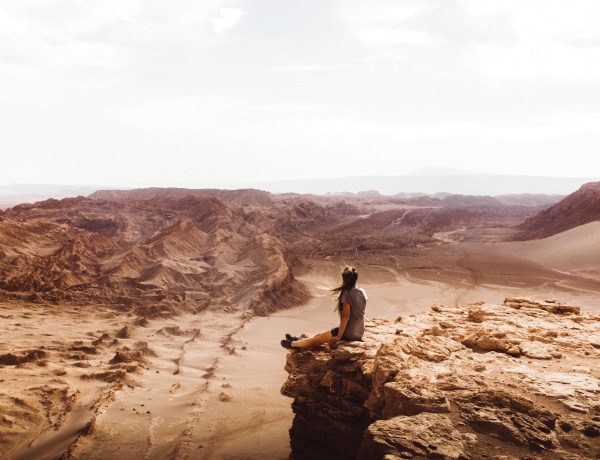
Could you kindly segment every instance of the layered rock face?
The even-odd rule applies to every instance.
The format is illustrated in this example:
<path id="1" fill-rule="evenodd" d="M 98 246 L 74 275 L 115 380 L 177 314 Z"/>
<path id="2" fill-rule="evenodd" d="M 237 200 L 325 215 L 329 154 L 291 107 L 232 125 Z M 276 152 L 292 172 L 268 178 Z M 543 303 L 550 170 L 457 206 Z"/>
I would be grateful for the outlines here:
<path id="1" fill-rule="evenodd" d="M 552 301 L 539 301 L 523 298 L 508 298 L 503 305 L 478 304 L 447 306 L 434 305 L 429 313 L 399 318 L 394 322 L 381 319 L 368 319 L 364 341 L 341 344 L 336 350 L 324 348 L 288 352 L 286 366 L 289 376 L 280 391 L 293 399 L 294 421 L 290 432 L 292 452 L 290 459 L 472 459 L 600 459 L 600 315 L 580 312 L 579 308 Z"/>

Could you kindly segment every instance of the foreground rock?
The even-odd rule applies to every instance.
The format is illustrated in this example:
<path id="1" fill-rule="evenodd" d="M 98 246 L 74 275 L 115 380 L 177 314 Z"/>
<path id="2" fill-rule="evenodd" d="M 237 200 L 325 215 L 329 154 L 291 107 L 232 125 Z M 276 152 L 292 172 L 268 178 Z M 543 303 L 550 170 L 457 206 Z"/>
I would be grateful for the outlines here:
<path id="1" fill-rule="evenodd" d="M 477 304 L 450 306 L 433 305 L 431 312 L 409 317 L 400 317 L 394 322 L 378 319 L 369 320 L 364 342 L 345 343 L 334 350 L 324 348 L 288 353 L 286 366 L 289 376 L 280 391 L 293 399 L 294 422 L 290 432 L 292 452 L 290 459 L 481 459 L 579 459 L 600 458 L 600 315 L 581 313 L 578 308 L 551 301 L 511 298 L 502 305 Z"/>

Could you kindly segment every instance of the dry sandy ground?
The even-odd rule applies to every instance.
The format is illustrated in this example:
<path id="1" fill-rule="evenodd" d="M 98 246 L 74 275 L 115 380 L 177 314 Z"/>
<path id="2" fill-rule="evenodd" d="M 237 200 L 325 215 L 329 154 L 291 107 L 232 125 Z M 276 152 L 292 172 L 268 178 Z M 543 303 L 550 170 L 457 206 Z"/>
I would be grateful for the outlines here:
<path id="1" fill-rule="evenodd" d="M 368 316 L 392 319 L 426 310 L 434 303 L 450 305 L 478 301 L 500 303 L 508 296 L 528 296 L 554 299 L 590 310 L 600 311 L 600 223 L 594 223 L 542 241 L 506 244 L 454 243 L 455 238 L 440 237 L 440 245 L 420 248 L 400 255 L 362 255 L 351 261 L 311 260 L 311 270 L 299 278 L 312 287 L 315 296 L 307 306 L 248 321 L 240 315 L 219 311 L 154 320 L 137 326 L 133 317 L 101 306 L 82 306 L 65 310 L 58 306 L 0 304 L 0 355 L 5 361 L 0 370 L 0 459 L 55 459 L 68 452 L 71 458 L 92 459 L 286 459 L 289 454 L 288 430 L 292 421 L 291 400 L 280 395 L 280 388 L 287 376 L 284 370 L 285 352 L 278 344 L 284 333 L 313 333 L 335 326 L 337 321 L 327 288 L 337 285 L 339 271 L 344 262 L 356 265 L 360 272 L 359 283 L 369 295 Z M 12 355 L 22 360 L 18 365 L 9 363 Z"/>
<path id="2" fill-rule="evenodd" d="M 117 339 L 118 344 L 111 345 L 127 318 L 110 310 L 82 308 L 77 312 L 46 313 L 43 308 L 35 309 L 2 306 L 0 356 L 10 352 L 20 357 L 30 350 L 43 350 L 46 357 L 16 366 L 6 365 L 0 368 L 0 434 L 3 446 L 14 445 L 9 451 L 0 452 L 0 458 L 30 459 L 51 459 L 60 457 L 67 449 L 74 458 L 98 459 L 233 458 L 259 458 L 267 450 L 276 458 L 286 458 L 288 454 L 287 429 L 291 419 L 290 401 L 278 393 L 285 376 L 282 367 L 282 350 L 275 339 L 275 330 L 265 334 L 269 322 L 255 322 L 245 329 L 240 329 L 241 319 L 225 313 L 210 313 L 152 321 L 144 327 L 130 327 L 129 337 Z M 108 363 L 116 354 L 116 347 L 144 350 L 144 362 L 139 366 L 129 363 L 133 368 L 123 380 L 114 375 L 122 369 Z M 32 430 L 42 432 L 31 444 L 20 447 L 19 443 L 29 443 Z M 104 335 L 106 344 L 96 344 L 97 338 Z M 272 442 L 273 437 L 280 439 L 279 446 Z M 92 429 L 85 428 L 93 420 Z"/>

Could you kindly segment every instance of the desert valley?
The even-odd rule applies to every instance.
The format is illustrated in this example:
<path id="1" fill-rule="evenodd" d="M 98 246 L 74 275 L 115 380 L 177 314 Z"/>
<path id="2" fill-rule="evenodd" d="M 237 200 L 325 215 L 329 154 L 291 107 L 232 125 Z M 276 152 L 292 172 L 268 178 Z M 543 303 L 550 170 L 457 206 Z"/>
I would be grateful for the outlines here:
<path id="1" fill-rule="evenodd" d="M 329 458 L 582 459 L 600 457 L 600 183 L 589 183 L 567 196 L 533 195 L 471 196 L 445 194 L 384 196 L 376 192 L 325 195 L 277 194 L 254 190 L 143 189 L 95 192 L 88 196 L 19 204 L 0 213 L 0 459 L 280 459 Z M 354 265 L 359 271 L 358 284 L 368 292 L 368 332 L 363 344 L 343 344 L 338 348 L 288 353 L 279 344 L 285 333 L 311 334 L 337 325 L 331 292 L 344 265 Z M 488 382 L 503 388 L 502 398 L 476 391 Z M 430 437 L 415 444 L 414 425 L 427 427 Z M 327 436 L 325 421 L 337 418 L 335 435 Z M 351 451 L 332 454 L 335 445 L 352 445 Z M 314 428 L 323 436 L 320 442 L 308 427 L 315 416 Z M 505 413 L 507 404 L 515 414 L 528 410 L 522 418 Z M 371 444 L 348 444 L 346 439 L 363 439 Z M 487 407 L 488 418 L 479 415 Z"/>

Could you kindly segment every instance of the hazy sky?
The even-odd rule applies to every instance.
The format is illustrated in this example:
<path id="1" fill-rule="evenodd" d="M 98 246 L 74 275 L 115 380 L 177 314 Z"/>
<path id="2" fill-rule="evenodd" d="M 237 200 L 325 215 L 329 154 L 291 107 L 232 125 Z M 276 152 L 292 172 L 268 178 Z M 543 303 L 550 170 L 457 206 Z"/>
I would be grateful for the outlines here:
<path id="1" fill-rule="evenodd" d="M 135 0 L 21 0 L 0 2 L 0 109 L 2 164 L 1 184 L 26 183 L 95 184 L 121 186 L 205 186 L 306 178 L 405 174 L 424 167 L 442 166 L 483 172 L 554 176 L 600 177 L 600 1 L 594 0 Z"/>

